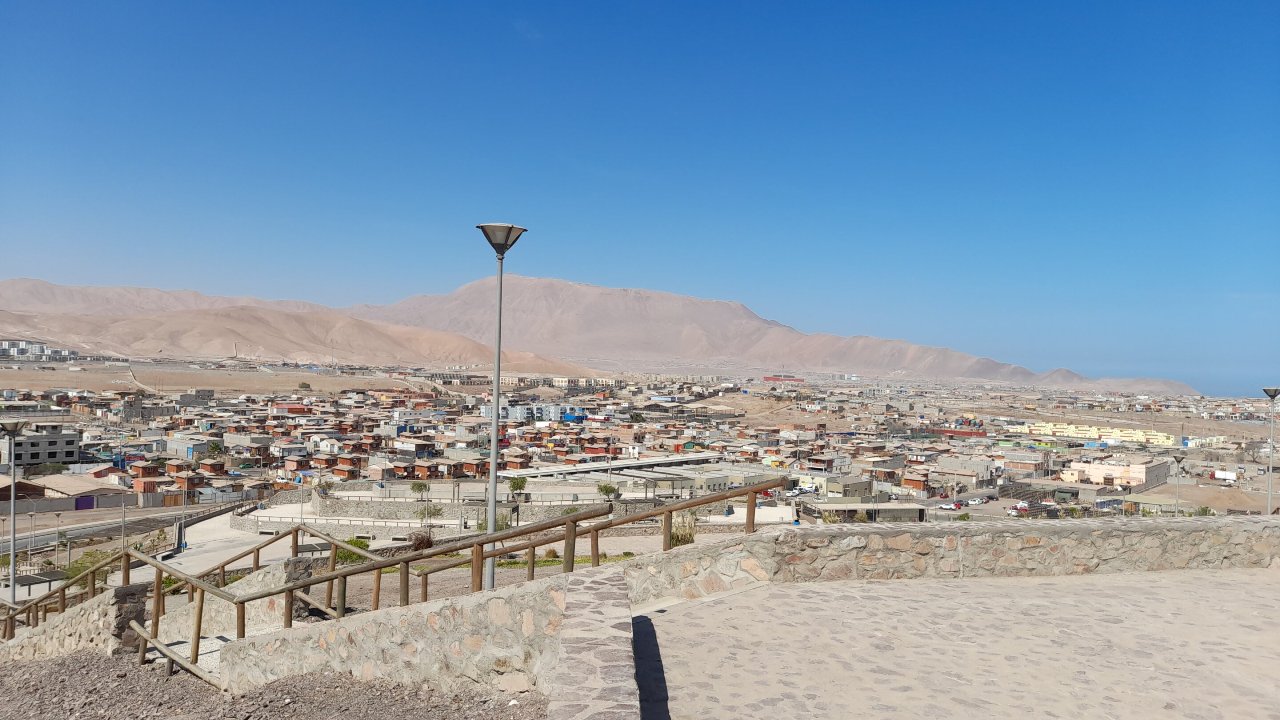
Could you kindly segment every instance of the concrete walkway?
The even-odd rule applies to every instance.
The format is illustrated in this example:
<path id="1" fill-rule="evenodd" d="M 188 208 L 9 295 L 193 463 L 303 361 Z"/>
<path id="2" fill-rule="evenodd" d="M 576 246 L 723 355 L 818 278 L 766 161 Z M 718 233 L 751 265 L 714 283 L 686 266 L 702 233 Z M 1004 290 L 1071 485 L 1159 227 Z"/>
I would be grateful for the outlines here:
<path id="1" fill-rule="evenodd" d="M 705 601 L 686 603 L 636 619 L 636 654 L 645 718 L 797 718 L 1185 718 L 1234 720 L 1280 716 L 1280 570 L 1173 571 L 1169 572 L 1039 578 L 812 583 L 767 585 Z"/>

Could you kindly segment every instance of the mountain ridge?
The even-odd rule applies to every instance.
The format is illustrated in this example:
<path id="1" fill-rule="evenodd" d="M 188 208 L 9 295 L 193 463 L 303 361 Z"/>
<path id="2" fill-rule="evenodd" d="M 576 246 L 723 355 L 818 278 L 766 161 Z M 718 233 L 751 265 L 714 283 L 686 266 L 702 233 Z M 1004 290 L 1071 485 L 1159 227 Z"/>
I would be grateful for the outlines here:
<path id="1" fill-rule="evenodd" d="M 941 347 L 926 346 L 897 339 L 801 332 L 783 323 L 762 317 L 741 302 L 691 297 L 662 291 L 606 287 L 580 282 L 507 274 L 504 285 L 504 347 L 548 357 L 627 369 L 657 366 L 684 366 L 708 369 L 750 367 L 792 372 L 817 371 L 945 379 L 950 378 L 1072 388 L 1138 389 L 1173 394 L 1197 394 L 1182 382 L 1156 379 L 1088 378 L 1062 367 L 1039 374 L 1024 367 Z M 448 293 L 415 295 L 387 305 L 363 304 L 338 309 L 301 301 L 230 297 L 145 288 L 77 287 L 26 279 L 0 281 L 0 309 L 59 315 L 129 317 L 169 312 L 238 308 L 235 313 L 246 314 L 250 308 L 302 314 L 315 313 L 361 319 L 385 327 L 413 328 L 450 333 L 481 344 L 493 337 L 494 277 L 469 282 Z M 363 328 L 379 342 L 399 343 L 397 331 Z M 394 357 L 367 345 L 369 356 Z M 125 325 L 135 337 L 140 329 Z M 276 352 L 288 354 L 288 348 L 276 347 Z"/>

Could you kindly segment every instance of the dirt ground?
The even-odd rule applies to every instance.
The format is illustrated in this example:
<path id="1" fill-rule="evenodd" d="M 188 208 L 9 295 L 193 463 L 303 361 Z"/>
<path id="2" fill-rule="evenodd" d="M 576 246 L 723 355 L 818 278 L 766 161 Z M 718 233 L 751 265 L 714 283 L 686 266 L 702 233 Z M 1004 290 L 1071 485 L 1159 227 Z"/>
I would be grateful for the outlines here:
<path id="1" fill-rule="evenodd" d="M 150 365 L 139 363 L 132 366 L 137 382 L 161 392 L 183 392 L 194 387 L 212 389 L 222 396 L 246 393 L 280 393 L 297 390 L 300 383 L 310 383 L 312 394 L 331 393 L 348 389 L 379 389 L 383 388 L 430 389 L 435 386 L 382 377 L 331 376 L 302 371 L 290 372 L 276 370 L 269 373 L 254 369 L 230 370 L 215 370 L 195 369 L 176 364 Z M 0 386 L 36 390 L 55 388 L 73 388 L 97 391 L 107 391 L 138 388 L 128 368 L 85 364 L 82 371 L 70 371 L 64 366 L 52 371 L 0 368 Z"/>
<path id="2" fill-rule="evenodd" d="M 52 660 L 0 665 L 0 720 L 78 720 L 91 718 L 113 720 L 425 720 L 538 720 L 546 716 L 546 700 L 530 693 L 508 697 L 481 693 L 437 693 L 429 688 L 358 682 L 344 675 L 308 675 L 277 682 L 240 697 L 222 693 L 185 672 L 165 677 L 162 664 L 140 666 L 128 658 L 110 658 L 96 654 L 82 653 Z"/>

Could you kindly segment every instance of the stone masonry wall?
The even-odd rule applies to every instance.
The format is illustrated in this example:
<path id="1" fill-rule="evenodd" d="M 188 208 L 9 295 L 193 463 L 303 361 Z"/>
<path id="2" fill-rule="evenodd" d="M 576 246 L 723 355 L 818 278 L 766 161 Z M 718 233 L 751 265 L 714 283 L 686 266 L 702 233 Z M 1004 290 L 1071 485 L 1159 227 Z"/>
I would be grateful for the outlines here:
<path id="1" fill-rule="evenodd" d="M 107 654 L 121 653 L 137 647 L 137 636 L 129 626 L 130 621 L 143 622 L 147 592 L 150 586 L 147 582 L 127 586 L 109 588 L 86 602 L 71 607 L 65 612 L 51 615 L 48 620 L 18 636 L 14 641 L 0 644 L 0 662 L 44 659 L 66 655 L 85 650 L 94 650 Z"/>
<path id="2" fill-rule="evenodd" d="M 431 683 L 433 687 L 447 692 L 450 688 L 478 683 L 508 692 L 528 690 L 544 682 L 560 660 L 560 632 L 565 619 L 567 575 L 477 594 L 379 610 L 239 640 L 223 648 L 221 662 L 223 688 L 237 693 L 286 677 L 313 672 L 345 672 L 365 681 L 379 678 L 407 684 Z"/>
<path id="3" fill-rule="evenodd" d="M 292 558 L 262 568 L 225 587 L 228 592 L 238 596 L 277 586 L 327 571 L 327 559 Z M 235 604 L 212 595 L 206 595 L 202 616 L 202 634 L 206 636 L 223 635 L 235 636 L 236 618 Z M 246 627 L 282 627 L 284 616 L 283 594 L 248 602 L 245 611 Z M 159 639 L 166 643 L 189 639 L 195 606 L 192 602 L 173 609 L 162 616 Z M 307 615 L 308 609 L 303 601 L 294 599 L 293 618 L 300 619 Z"/>
<path id="4" fill-rule="evenodd" d="M 362 518 L 410 521 L 418 520 L 417 513 L 429 503 L 401 500 L 385 500 L 353 499 L 336 496 L 317 496 L 312 500 L 311 507 L 316 514 L 325 517 Z M 597 507 L 599 503 L 584 502 L 577 504 L 542 504 L 520 503 L 518 513 L 522 523 L 537 522 L 562 516 L 566 508 L 574 507 L 580 510 Z M 443 517 L 456 519 L 460 514 L 472 521 L 484 516 L 485 509 L 484 504 L 440 502 L 436 501 L 429 504 L 443 508 Z M 515 503 L 500 503 L 499 512 L 509 512 Z"/>
<path id="5" fill-rule="evenodd" d="M 1280 521 L 1259 517 L 1224 518 L 1136 518 L 1129 520 L 1023 520 L 930 524 L 843 525 L 762 530 L 753 535 L 710 544 L 687 546 L 664 554 L 644 556 L 622 563 L 633 605 L 693 599 L 759 582 L 797 582 L 854 579 L 884 579 L 938 577 L 1032 576 L 1223 567 L 1258 568 L 1280 564 Z"/>

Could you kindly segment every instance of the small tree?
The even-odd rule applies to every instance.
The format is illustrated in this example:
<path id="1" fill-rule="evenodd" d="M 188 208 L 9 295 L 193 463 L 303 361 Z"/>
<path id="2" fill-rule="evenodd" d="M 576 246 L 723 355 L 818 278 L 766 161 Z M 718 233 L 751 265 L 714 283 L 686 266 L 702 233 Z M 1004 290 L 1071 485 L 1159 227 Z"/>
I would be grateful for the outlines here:
<path id="1" fill-rule="evenodd" d="M 303 381 L 298 384 L 298 389 L 303 390 L 311 390 L 312 388 L 311 383 Z"/>
<path id="2" fill-rule="evenodd" d="M 441 517 L 444 513 L 444 509 L 441 505 L 432 503 L 425 506 L 419 509 L 415 512 L 415 516 L 421 521 L 425 523 L 427 519 L 433 519 Z"/>
<path id="3" fill-rule="evenodd" d="M 514 495 L 522 492 L 525 490 L 527 483 L 527 479 L 522 477 L 517 477 L 511 479 L 508 483 L 509 493 L 513 499 Z"/>
<path id="4" fill-rule="evenodd" d="M 512 528 L 512 516 L 510 511 L 498 511 L 497 516 L 496 528 L 492 532 L 498 532 Z M 480 517 L 477 521 L 477 530 L 481 532 L 489 532 L 486 517 Z"/>
<path id="5" fill-rule="evenodd" d="M 423 500 L 423 495 L 430 491 L 430 484 L 422 481 L 416 481 L 410 484 L 410 491 L 419 496 L 419 501 Z"/>
<path id="6" fill-rule="evenodd" d="M 602 483 L 597 485 L 597 490 L 599 494 L 607 498 L 612 498 L 618 495 L 618 488 L 614 485 L 607 483 Z"/>

